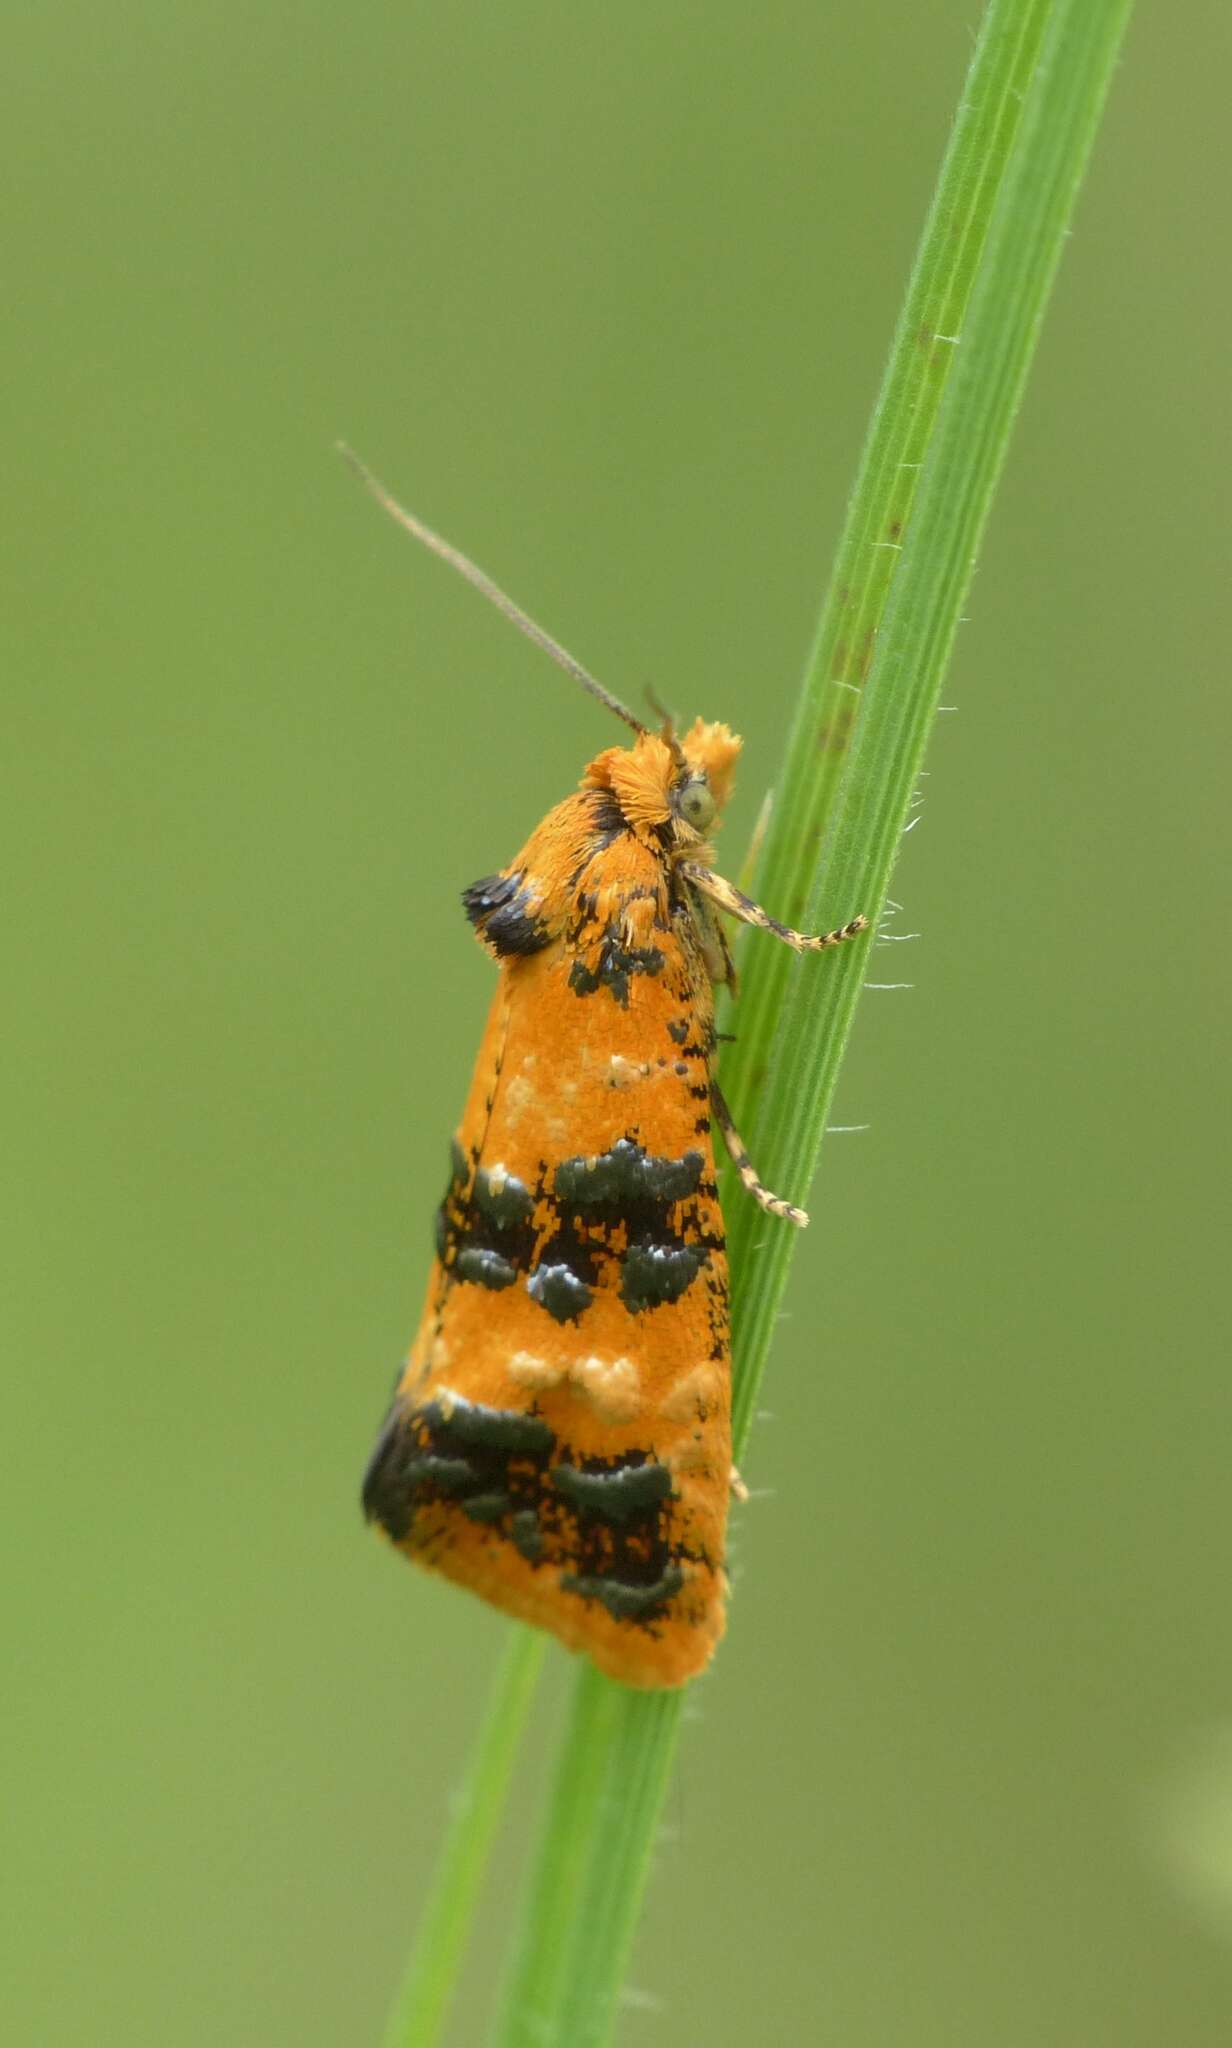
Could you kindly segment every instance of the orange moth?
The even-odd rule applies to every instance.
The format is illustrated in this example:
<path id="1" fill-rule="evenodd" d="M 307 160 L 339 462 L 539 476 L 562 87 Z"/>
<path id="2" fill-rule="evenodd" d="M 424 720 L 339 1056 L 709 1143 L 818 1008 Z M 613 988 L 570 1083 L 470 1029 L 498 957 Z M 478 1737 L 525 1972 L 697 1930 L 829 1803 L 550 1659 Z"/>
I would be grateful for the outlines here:
<path id="1" fill-rule="evenodd" d="M 800 951 L 829 948 L 867 928 L 863 916 L 822 937 L 783 927 L 715 872 L 709 834 L 730 792 L 741 741 L 720 722 L 649 731 L 467 559 L 398 505 L 348 450 L 343 450 L 375 498 L 406 530 L 457 569 L 634 732 L 632 746 L 606 748 L 587 765 L 578 789 L 552 809 L 508 866 L 463 891 L 466 914 L 499 968 L 497 988 L 452 1154 L 423 1317 L 364 1478 L 364 1511 L 404 1553 L 589 1656 L 612 1678 L 637 1687 L 677 1686 L 703 1669 L 724 1630 L 726 1507 L 737 1481 L 731 1463 L 728 1279 L 711 1131 L 717 1123 L 748 1193 L 772 1214 L 802 1225 L 806 1215 L 763 1188 L 735 1131 L 715 1079 L 714 984 L 735 982 L 721 913 L 766 930 Z"/>

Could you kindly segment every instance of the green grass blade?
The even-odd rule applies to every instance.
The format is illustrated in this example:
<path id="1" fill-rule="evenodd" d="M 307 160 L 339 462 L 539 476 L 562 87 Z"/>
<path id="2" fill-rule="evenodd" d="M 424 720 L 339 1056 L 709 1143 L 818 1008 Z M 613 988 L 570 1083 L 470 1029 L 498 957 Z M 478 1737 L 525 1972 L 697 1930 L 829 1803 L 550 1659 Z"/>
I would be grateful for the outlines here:
<path id="1" fill-rule="evenodd" d="M 1077 193 L 1130 9 L 1130 0 L 1052 0 L 1041 40 L 1031 48 L 1031 74 L 987 224 L 983 257 L 973 276 L 946 383 L 934 416 L 909 512 L 895 510 L 889 450 L 864 472 L 872 511 L 857 518 L 858 489 L 825 618 L 841 617 L 856 562 L 849 545 L 856 531 L 867 555 L 895 527 L 894 572 L 869 618 L 875 650 L 860 694 L 845 773 L 829 797 L 818 861 L 806 799 L 788 776 L 783 806 L 768 835 L 761 885 L 774 909 L 803 897 L 808 917 L 831 923 L 859 908 L 879 918 L 988 512 Z M 838 954 L 816 975 L 816 961 L 759 962 L 756 996 L 741 1016 L 743 1062 L 732 1091 L 746 1119 L 745 1137 L 764 1177 L 784 1193 L 797 1196 L 810 1182 L 858 994 L 867 970 L 868 941 L 857 942 L 854 959 Z M 734 1272 L 745 1285 L 735 1301 L 740 1339 L 735 1358 L 734 1433 L 738 1449 L 745 1441 L 794 1246 L 784 1232 L 766 1232 L 763 1219 L 732 1197 L 728 1205 Z M 794 744 L 814 753 L 837 694 L 827 656 L 829 626 L 820 636 Z M 900 324 L 894 355 L 916 346 L 920 330 L 912 318 Z M 828 919 L 816 904 L 816 876 L 824 878 Z M 925 251 L 917 266 L 917 280 L 931 268 Z M 778 992 L 768 1007 L 765 992 L 772 976 Z M 944 210 L 934 209 L 932 226 L 943 226 Z M 896 387 L 892 360 L 886 391 Z"/>
<path id="2" fill-rule="evenodd" d="M 995 0 L 987 8 L 874 408 L 797 706 L 753 893 L 777 915 L 806 928 L 828 928 L 860 910 L 875 917 L 885 897 L 861 874 L 849 900 L 831 869 L 832 818 L 882 638 L 885 615 L 913 529 L 913 546 L 929 538 L 913 515 L 927 464 L 935 465 L 935 436 L 943 398 L 962 350 L 976 278 L 985 260 L 993 208 L 1002 195 L 1051 8 L 1051 0 Z M 830 1006 L 840 990 L 852 1000 L 867 972 L 868 940 L 851 957 L 800 963 L 783 948 L 760 946 L 739 1009 L 739 1058 L 725 1066 L 723 1078 L 740 1128 L 763 1179 L 779 1192 L 802 1201 L 812 1178 L 837 1073 L 813 1079 L 807 1099 L 798 1072 L 789 1076 L 776 1059 L 792 990 L 801 985 L 808 999 Z M 764 1231 L 764 1217 L 744 1202 L 729 1170 L 723 1188 L 733 1270 L 733 1305 L 739 1338 L 733 1362 L 733 1432 L 738 1457 L 743 1451 L 795 1244 Z M 843 1042 L 820 1010 L 804 1025 L 805 1051 L 840 1053 Z M 763 1244 L 752 1288 L 743 1284 L 754 1242 Z M 910 793 L 917 763 L 901 775 Z"/>
<path id="3" fill-rule="evenodd" d="M 456 1799 L 430 1897 L 383 2038 L 383 2048 L 430 2048 L 440 2037 L 494 1837 L 506 1800 L 512 1769 L 546 1649 L 546 1638 L 539 1632 L 516 1626 L 510 1635 L 468 1771 Z"/>
<path id="4" fill-rule="evenodd" d="M 992 0 L 985 17 L 862 459 L 796 718 L 758 877 L 761 899 L 792 922 L 835 923 L 862 909 L 875 918 L 882 907 L 978 546 L 1075 198 L 1128 15 L 1130 0 Z M 609 2041 L 679 1728 L 683 1696 L 630 1694 L 587 1667 L 580 1674 L 526 1916 L 494 2036 L 500 2048 L 603 2048 Z M 799 1197 L 811 1179 L 849 1026 L 867 966 L 867 939 L 826 960 L 793 960 L 762 936 L 751 962 L 736 1051 L 723 1076 L 762 1176 L 785 1193 Z M 797 1233 L 772 1225 L 730 1182 L 725 1190 L 735 1308 L 734 1417 L 737 1446 L 745 1440 Z M 818 877 L 825 877 L 825 915 L 817 901 Z"/>
<path id="5" fill-rule="evenodd" d="M 779 914 L 796 925 L 806 916 L 826 819 L 837 789 L 919 482 L 984 250 L 992 207 L 1002 185 L 1050 9 L 1050 0 L 995 0 L 987 9 L 894 335 L 880 393 L 872 415 L 788 742 L 761 864 L 759 887 L 781 885 L 791 892 L 779 902 Z M 740 1007 L 740 1036 L 765 1034 L 766 1020 L 779 1015 L 791 966 L 790 956 L 773 948 L 759 963 Z M 749 1061 L 734 1078 L 750 1093 L 758 1083 Z"/>
<path id="6" fill-rule="evenodd" d="M 681 1694 L 633 1692 L 610 1681 L 587 1663 L 580 1669 L 549 1816 L 531 1889 L 531 1911 L 502 2000 L 502 2016 L 496 2037 L 504 2048 L 590 2047 L 607 2040 L 639 1909 L 679 1731 Z"/>

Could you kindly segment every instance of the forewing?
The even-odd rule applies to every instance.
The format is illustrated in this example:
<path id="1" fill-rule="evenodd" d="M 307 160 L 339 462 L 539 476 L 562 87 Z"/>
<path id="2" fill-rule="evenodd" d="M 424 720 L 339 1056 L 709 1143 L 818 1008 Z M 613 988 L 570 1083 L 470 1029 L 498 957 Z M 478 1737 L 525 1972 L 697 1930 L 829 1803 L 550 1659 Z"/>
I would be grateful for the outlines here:
<path id="1" fill-rule="evenodd" d="M 611 1675 L 634 1684 L 677 1684 L 705 1664 L 723 1628 L 723 1544 L 730 1471 L 727 1273 L 710 1130 L 711 992 L 686 904 L 673 903 L 662 861 L 629 833 L 581 839 L 570 821 L 571 868 L 552 877 L 532 858 L 470 891 L 488 898 L 486 941 L 502 923 L 510 941 L 452 1160 L 422 1325 L 369 1470 L 364 1505 L 408 1554 L 588 1653 Z"/>

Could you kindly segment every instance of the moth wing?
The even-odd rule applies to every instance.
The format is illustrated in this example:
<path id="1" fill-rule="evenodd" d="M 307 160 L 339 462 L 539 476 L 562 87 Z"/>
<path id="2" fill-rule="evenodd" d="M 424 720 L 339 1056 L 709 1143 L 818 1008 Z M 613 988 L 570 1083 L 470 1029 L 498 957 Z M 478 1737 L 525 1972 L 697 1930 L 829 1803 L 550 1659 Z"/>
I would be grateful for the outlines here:
<path id="1" fill-rule="evenodd" d="M 501 975 L 455 1145 L 423 1319 L 365 1482 L 365 1509 L 410 1556 L 590 1655 L 609 1675 L 635 1685 L 676 1685 L 704 1666 L 723 1629 L 723 1548 L 730 1473 L 729 1350 L 726 1261 L 710 1131 L 711 990 L 687 914 L 673 905 L 661 860 L 624 831 L 549 888 L 532 858 L 477 886 L 480 934 L 502 959 Z M 573 819 L 561 839 L 577 845 Z"/>

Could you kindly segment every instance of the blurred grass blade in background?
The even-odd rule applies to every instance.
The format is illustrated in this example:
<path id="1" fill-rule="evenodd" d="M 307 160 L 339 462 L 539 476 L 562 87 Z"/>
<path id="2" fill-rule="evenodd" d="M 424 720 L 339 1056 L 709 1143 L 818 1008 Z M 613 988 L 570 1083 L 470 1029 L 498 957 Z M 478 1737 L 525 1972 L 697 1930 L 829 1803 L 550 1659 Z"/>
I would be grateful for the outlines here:
<path id="1" fill-rule="evenodd" d="M 510 1779 L 547 1646 L 543 1633 L 513 1626 L 464 1783 L 455 1795 L 433 1887 L 384 2037 L 384 2048 L 427 2048 L 439 2038 L 486 1869 L 487 1858 L 507 1799 Z"/>
<path id="2" fill-rule="evenodd" d="M 1048 295 L 1129 12 L 1128 0 L 994 0 L 985 16 L 862 458 L 760 865 L 757 895 L 776 915 L 819 928 L 860 911 L 880 916 L 958 621 Z M 610 2037 L 679 1728 L 682 1695 L 626 1693 L 589 1667 L 581 1671 L 527 1907 L 494 2038 L 505 2048 L 600 2048 Z M 765 941 L 750 948 L 739 1039 L 723 1075 L 760 1174 L 785 1196 L 803 1198 L 811 1180 L 848 1030 L 868 962 L 859 944 L 824 963 L 795 961 Z M 735 1444 L 743 1446 L 797 1234 L 772 1224 L 740 1192 L 729 1169 L 724 1189 L 735 1308 L 733 1369 Z M 450 1923 L 446 1956 L 422 1937 L 402 2009 L 440 2017 L 475 1887 L 456 1873 L 478 1873 L 507 1769 L 508 1732 L 491 1719 L 473 1769 L 493 1797 L 458 1822 L 444 1865 L 426 1926 Z M 427 2048 L 437 2020 L 415 2020 L 416 2031 L 390 2032 L 387 2048 Z M 432 1997 L 416 1991 L 418 1974 L 434 1968 Z"/>

